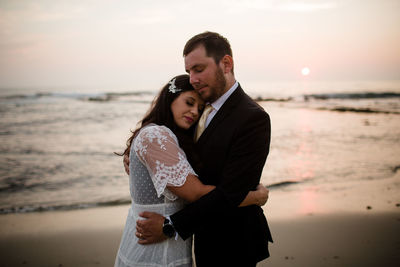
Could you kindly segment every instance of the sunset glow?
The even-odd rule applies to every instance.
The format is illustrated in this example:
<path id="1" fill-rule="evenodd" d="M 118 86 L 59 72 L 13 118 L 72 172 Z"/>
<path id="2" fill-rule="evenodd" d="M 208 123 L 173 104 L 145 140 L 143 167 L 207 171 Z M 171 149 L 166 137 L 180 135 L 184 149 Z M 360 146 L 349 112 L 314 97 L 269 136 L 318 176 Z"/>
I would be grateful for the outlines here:
<path id="1" fill-rule="evenodd" d="M 303 76 L 306 76 L 310 74 L 310 69 L 307 67 L 303 67 L 305 68 L 302 68 L 301 72 Z"/>

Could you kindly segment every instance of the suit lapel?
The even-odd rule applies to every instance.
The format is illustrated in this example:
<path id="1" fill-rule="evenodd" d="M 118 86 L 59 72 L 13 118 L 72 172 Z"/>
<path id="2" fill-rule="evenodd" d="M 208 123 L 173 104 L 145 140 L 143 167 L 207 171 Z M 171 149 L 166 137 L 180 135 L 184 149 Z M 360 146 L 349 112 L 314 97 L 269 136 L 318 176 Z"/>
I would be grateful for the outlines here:
<path id="1" fill-rule="evenodd" d="M 234 91 L 230 97 L 229 97 L 218 111 L 210 123 L 204 131 L 200 137 L 197 143 L 200 144 L 206 141 L 212 134 L 212 133 L 215 129 L 226 117 L 226 116 L 230 114 L 232 109 L 234 109 L 237 104 L 243 96 L 244 92 L 242 88 L 241 89 L 240 84 L 239 84 L 238 88 Z"/>

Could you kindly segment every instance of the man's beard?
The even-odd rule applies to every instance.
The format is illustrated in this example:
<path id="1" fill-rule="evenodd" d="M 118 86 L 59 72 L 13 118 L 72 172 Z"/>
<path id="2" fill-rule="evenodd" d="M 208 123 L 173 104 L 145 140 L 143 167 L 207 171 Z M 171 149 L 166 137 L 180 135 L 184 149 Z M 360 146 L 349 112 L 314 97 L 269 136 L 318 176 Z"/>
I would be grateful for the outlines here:
<path id="1" fill-rule="evenodd" d="M 215 82 L 213 86 L 210 86 L 210 95 L 207 99 L 203 99 L 207 102 L 212 103 L 215 101 L 225 93 L 224 90 L 225 92 L 226 83 L 227 83 L 222 70 L 221 68 L 217 67 L 216 71 L 215 72 Z"/>

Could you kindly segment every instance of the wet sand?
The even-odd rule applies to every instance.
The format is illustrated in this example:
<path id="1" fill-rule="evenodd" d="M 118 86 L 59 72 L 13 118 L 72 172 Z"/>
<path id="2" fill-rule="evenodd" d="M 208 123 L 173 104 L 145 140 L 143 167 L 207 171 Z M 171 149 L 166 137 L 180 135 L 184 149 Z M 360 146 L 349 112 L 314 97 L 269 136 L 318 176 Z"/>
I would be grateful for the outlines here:
<path id="1" fill-rule="evenodd" d="M 270 225 L 274 233 L 275 243 L 271 247 L 271 257 L 256 266 L 266 266 L 359 266 L 399 266 L 400 260 L 400 213 L 361 214 L 347 214 L 313 215 L 292 220 L 272 220 Z"/>
<path id="2" fill-rule="evenodd" d="M 258 264 L 258 266 L 379 266 L 398 266 L 400 262 L 400 217 L 398 213 L 383 213 L 381 214 L 350 214 L 316 215 L 289 220 L 270 220 L 270 225 L 274 233 L 275 243 L 271 245 L 271 257 Z M 62 227 L 53 227 L 49 229 L 33 227 L 31 231 L 19 232 L 15 230 L 5 234 L 2 230 L 2 236 L 0 240 L 1 266 L 112 266 L 119 243 L 122 227 L 109 227 L 90 229 L 86 227 L 80 228 L 69 224 Z M 55 217 L 61 218 L 78 216 L 85 217 L 88 225 L 95 222 L 89 214 L 77 214 L 77 212 L 53 213 Z M 115 212 L 115 208 L 95 209 L 96 216 L 109 221 L 109 215 Z M 32 216 L 20 215 L 12 219 L 7 215 L 6 221 L 24 220 L 27 225 Z M 43 218 L 48 216 L 40 214 L 33 216 Z M 122 214 L 113 218 L 122 219 Z M 2 224 L 6 220 L 2 217 Z M 19 222 L 14 225 L 22 224 Z"/>

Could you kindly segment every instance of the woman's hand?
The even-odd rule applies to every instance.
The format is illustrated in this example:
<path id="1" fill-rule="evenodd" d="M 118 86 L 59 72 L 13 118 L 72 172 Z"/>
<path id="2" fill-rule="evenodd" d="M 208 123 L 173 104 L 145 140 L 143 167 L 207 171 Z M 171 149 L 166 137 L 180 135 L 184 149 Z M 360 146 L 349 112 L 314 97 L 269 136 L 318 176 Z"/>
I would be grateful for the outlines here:
<path id="1" fill-rule="evenodd" d="M 239 207 L 249 206 L 252 205 L 256 205 L 261 206 L 265 205 L 268 199 L 269 195 L 269 191 L 264 185 L 260 184 L 259 184 L 256 189 L 255 191 L 249 191 L 245 199 L 240 203 Z"/>
<path id="2" fill-rule="evenodd" d="M 255 191 L 256 195 L 257 204 L 258 206 L 262 206 L 265 205 L 269 197 L 269 191 L 264 185 L 260 184 L 257 186 L 257 190 Z"/>

